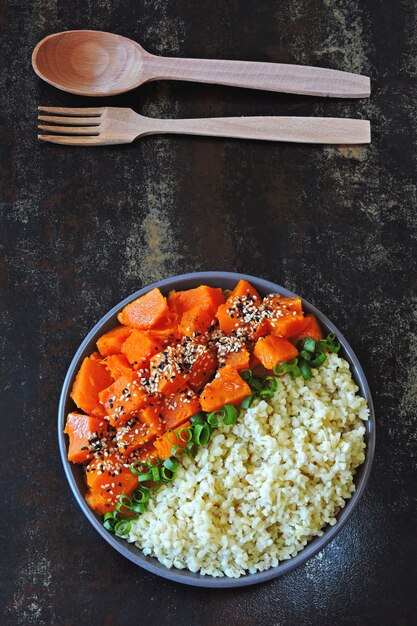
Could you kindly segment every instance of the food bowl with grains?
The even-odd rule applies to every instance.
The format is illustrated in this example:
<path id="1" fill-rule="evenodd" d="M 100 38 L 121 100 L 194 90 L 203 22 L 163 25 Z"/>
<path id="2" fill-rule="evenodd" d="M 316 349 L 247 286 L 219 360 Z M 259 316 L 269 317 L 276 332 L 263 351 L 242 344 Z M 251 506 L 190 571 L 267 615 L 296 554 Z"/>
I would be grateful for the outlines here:
<path id="1" fill-rule="evenodd" d="M 370 391 L 360 364 L 344 337 L 320 311 L 285 288 L 256 277 L 224 272 L 203 272 L 168 278 L 138 291 L 110 311 L 90 332 L 77 351 L 64 382 L 59 409 L 59 443 L 65 471 L 78 504 L 99 533 L 124 556 L 153 573 L 186 584 L 210 587 L 234 587 L 265 581 L 292 570 L 322 549 L 341 529 L 355 509 L 371 471 L 375 442 L 375 418 Z"/>

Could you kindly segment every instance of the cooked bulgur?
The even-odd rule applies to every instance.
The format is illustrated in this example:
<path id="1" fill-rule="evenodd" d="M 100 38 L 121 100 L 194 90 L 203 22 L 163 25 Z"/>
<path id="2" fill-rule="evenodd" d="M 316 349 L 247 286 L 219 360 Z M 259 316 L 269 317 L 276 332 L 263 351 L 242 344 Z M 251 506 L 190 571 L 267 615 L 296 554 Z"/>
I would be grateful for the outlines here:
<path id="1" fill-rule="evenodd" d="M 208 446 L 199 450 L 195 459 L 185 459 L 174 481 L 160 490 L 150 502 L 149 510 L 132 523 L 129 540 L 168 567 L 185 568 L 202 574 L 236 577 L 277 566 L 280 561 L 294 557 L 315 535 L 322 535 L 325 526 L 335 524 L 337 514 L 356 489 L 353 480 L 356 468 L 365 460 L 364 422 L 369 413 L 365 399 L 359 396 L 347 362 L 335 354 L 330 354 L 324 365 L 312 371 L 313 377 L 308 381 L 286 375 L 278 381 L 278 389 L 271 400 L 256 400 L 251 408 L 241 412 L 237 422 L 231 426 L 221 425 L 213 435 Z"/>

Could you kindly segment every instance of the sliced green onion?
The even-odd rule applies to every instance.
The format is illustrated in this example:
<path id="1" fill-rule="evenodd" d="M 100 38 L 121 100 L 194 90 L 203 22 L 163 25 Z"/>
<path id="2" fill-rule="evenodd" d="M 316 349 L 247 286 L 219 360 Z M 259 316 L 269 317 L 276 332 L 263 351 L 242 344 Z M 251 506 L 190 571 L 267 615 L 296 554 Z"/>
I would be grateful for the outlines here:
<path id="1" fill-rule="evenodd" d="M 158 491 L 160 487 L 160 485 L 150 485 L 152 486 L 145 485 L 141 485 L 140 488 L 143 491 L 151 493 Z"/>
<path id="2" fill-rule="evenodd" d="M 321 365 L 326 361 L 327 357 L 325 353 L 323 352 L 317 355 L 315 359 L 313 359 L 310 363 L 311 367 L 317 367 Z"/>
<path id="3" fill-rule="evenodd" d="M 192 438 L 192 429 L 189 427 L 183 427 L 178 430 L 178 438 L 185 443 L 188 443 Z"/>
<path id="4" fill-rule="evenodd" d="M 152 480 L 152 473 L 148 471 L 149 472 L 145 473 L 138 474 L 138 481 L 141 482 L 146 482 Z"/>
<path id="5" fill-rule="evenodd" d="M 308 352 L 313 353 L 316 351 L 316 340 L 308 337 L 304 339 L 304 342 L 303 349 Z"/>
<path id="6" fill-rule="evenodd" d="M 278 384 L 275 377 L 271 376 L 267 376 L 264 380 L 264 385 L 266 385 L 264 388 L 270 389 L 275 392 L 277 390 Z"/>
<path id="7" fill-rule="evenodd" d="M 179 466 L 179 462 L 174 458 L 170 457 L 170 458 L 165 459 L 162 464 L 165 468 L 173 472 L 177 470 Z"/>
<path id="8" fill-rule="evenodd" d="M 130 465 L 130 470 L 134 475 L 138 475 L 149 471 L 148 468 L 148 464 L 140 461 L 136 461 Z"/>
<path id="9" fill-rule="evenodd" d="M 115 511 L 119 513 L 122 508 L 130 509 L 132 505 L 131 499 L 127 496 L 123 494 L 121 494 L 117 496 L 118 502 L 115 507 Z"/>
<path id="10" fill-rule="evenodd" d="M 321 340 L 316 342 L 316 353 L 320 353 L 324 352 L 327 348 L 327 344 L 326 340 Z"/>
<path id="11" fill-rule="evenodd" d="M 252 379 L 253 375 L 253 373 L 251 369 L 244 369 L 240 371 L 240 374 L 241 378 L 247 382 Z"/>
<path id="12" fill-rule="evenodd" d="M 298 356 L 306 361 L 310 361 L 312 357 L 312 353 L 305 350 L 301 350 Z"/>
<path id="13" fill-rule="evenodd" d="M 143 489 L 139 488 L 133 493 L 132 498 L 132 502 L 135 504 L 144 503 L 149 501 L 150 496 L 149 492 L 143 490 Z"/>
<path id="14" fill-rule="evenodd" d="M 260 379 L 256 378 L 251 378 L 248 382 L 249 385 L 252 391 L 260 391 L 262 387 L 262 382 Z"/>
<path id="15" fill-rule="evenodd" d="M 179 458 L 181 458 L 185 453 L 185 448 L 182 446 L 177 445 L 172 448 L 171 453 L 174 457 Z"/>
<path id="16" fill-rule="evenodd" d="M 231 425 L 236 422 L 236 420 L 238 416 L 238 412 L 235 406 L 233 405 L 228 404 L 223 407 L 222 412 L 223 413 L 222 418 L 225 425 Z"/>
<path id="17" fill-rule="evenodd" d="M 160 476 L 159 467 L 157 466 L 153 466 L 151 469 L 151 474 L 152 478 L 150 479 L 154 482 L 158 482 L 160 480 Z"/>
<path id="18" fill-rule="evenodd" d="M 272 397 L 275 393 L 277 389 L 277 382 L 276 378 L 271 376 L 267 376 L 264 380 L 263 387 L 259 394 L 262 397 Z"/>
<path id="19" fill-rule="evenodd" d="M 331 353 L 337 353 L 340 349 L 340 344 L 336 339 L 336 337 L 334 333 L 330 333 L 326 338 L 326 342 L 328 351 Z"/>
<path id="20" fill-rule="evenodd" d="M 166 468 L 167 467 L 162 466 L 161 469 L 161 477 L 163 481 L 164 482 L 168 482 L 172 481 L 175 477 L 176 472 Z"/>
<path id="21" fill-rule="evenodd" d="M 103 524 L 104 528 L 105 528 L 111 532 L 114 532 L 114 527 L 117 522 L 117 515 L 113 512 L 109 512 L 104 514 L 104 519 Z"/>
<path id="22" fill-rule="evenodd" d="M 174 445 L 177 443 L 177 435 L 172 430 L 168 430 L 164 435 L 168 442 Z"/>
<path id="23" fill-rule="evenodd" d="M 279 377 L 283 376 L 286 372 L 286 369 L 284 369 L 283 365 L 285 365 L 285 363 L 278 363 L 274 366 L 273 371 L 274 375 Z"/>
<path id="24" fill-rule="evenodd" d="M 217 428 L 223 415 L 223 410 L 219 410 L 221 411 L 214 411 L 208 414 L 207 417 L 207 421 L 209 425 L 213 428 Z"/>
<path id="25" fill-rule="evenodd" d="M 299 367 L 302 376 L 304 380 L 309 380 L 311 377 L 311 368 L 309 363 L 304 360 L 300 362 Z"/>
<path id="26" fill-rule="evenodd" d="M 131 524 L 129 521 L 125 520 L 119 520 L 114 527 L 114 531 L 116 535 L 121 536 L 127 536 L 131 529 Z"/>
<path id="27" fill-rule="evenodd" d="M 186 455 L 190 457 L 190 458 L 194 458 L 196 454 L 197 450 L 197 448 L 196 444 L 192 441 L 191 441 L 187 443 L 187 445 L 184 450 Z"/>
<path id="28" fill-rule="evenodd" d="M 193 425 L 198 423 L 200 424 L 204 424 L 205 422 L 204 414 L 201 412 L 199 412 L 191 417 L 190 420 L 190 421 Z"/>
<path id="29" fill-rule="evenodd" d="M 245 397 L 241 404 L 241 407 L 244 409 L 249 409 L 253 401 L 256 396 L 257 395 L 253 393 L 246 397 Z"/>
<path id="30" fill-rule="evenodd" d="M 290 374 L 292 378 L 300 376 L 301 374 L 300 370 L 298 366 L 298 362 L 297 357 L 287 362 L 280 362 L 275 366 L 273 371 L 276 376 L 282 376 L 286 373 Z M 283 368 L 278 370 L 278 367 Z"/>
<path id="31" fill-rule="evenodd" d="M 205 425 L 201 424 L 197 424 L 194 428 L 193 437 L 193 441 L 198 445 L 205 445 L 209 442 L 211 432 L 209 426 L 205 424 Z"/>

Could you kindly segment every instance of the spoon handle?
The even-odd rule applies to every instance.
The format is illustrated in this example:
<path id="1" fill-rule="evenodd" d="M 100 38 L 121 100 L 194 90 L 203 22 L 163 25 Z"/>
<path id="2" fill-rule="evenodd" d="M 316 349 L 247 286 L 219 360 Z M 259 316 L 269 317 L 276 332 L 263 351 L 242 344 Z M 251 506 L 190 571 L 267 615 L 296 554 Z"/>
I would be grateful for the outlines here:
<path id="1" fill-rule="evenodd" d="M 370 96 L 370 78 L 362 75 L 337 70 L 307 66 L 275 63 L 194 59 L 161 57 L 149 55 L 146 61 L 146 72 L 150 80 L 181 80 L 194 82 L 211 83 L 256 89 L 289 93 L 304 95 L 345 98 L 362 98 Z"/>
<path id="2" fill-rule="evenodd" d="M 143 121 L 146 120 L 146 131 L 139 134 L 155 134 L 166 133 L 255 139 L 261 140 L 321 144 L 361 144 L 370 143 L 370 123 L 366 120 L 338 118 L 300 117 L 274 117 L 262 116 L 260 117 L 214 118 L 192 119 L 164 119 L 142 118 L 141 128 L 143 132 Z"/>

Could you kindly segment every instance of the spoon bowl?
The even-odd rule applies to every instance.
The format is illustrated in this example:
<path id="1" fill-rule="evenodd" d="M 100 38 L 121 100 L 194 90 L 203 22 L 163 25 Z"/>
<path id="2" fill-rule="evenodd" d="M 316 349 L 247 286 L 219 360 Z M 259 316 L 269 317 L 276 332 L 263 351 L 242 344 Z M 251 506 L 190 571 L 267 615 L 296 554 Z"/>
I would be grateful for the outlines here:
<path id="1" fill-rule="evenodd" d="M 139 44 L 125 37 L 110 33 L 100 31 L 82 30 L 76 30 L 53 34 L 43 39 L 34 49 L 32 57 L 32 65 L 38 76 L 50 84 L 65 91 L 79 95 L 90 96 L 115 95 L 133 89 L 146 80 L 144 71 L 146 52 Z"/>

